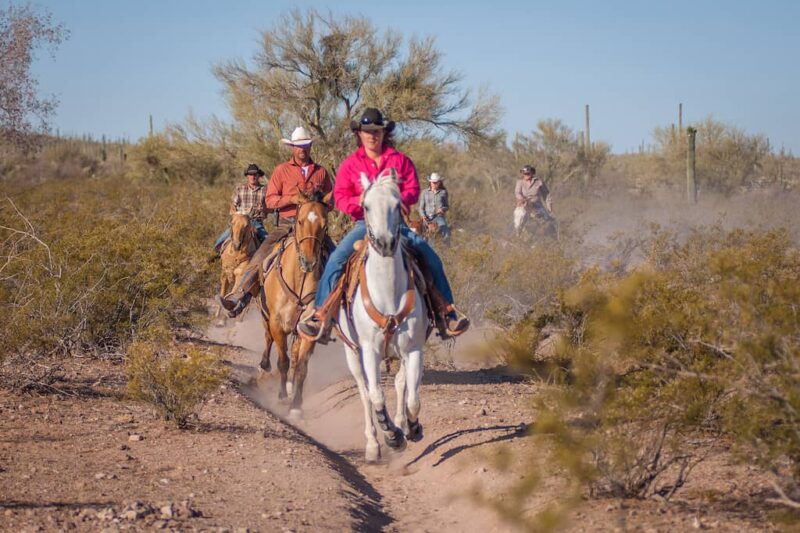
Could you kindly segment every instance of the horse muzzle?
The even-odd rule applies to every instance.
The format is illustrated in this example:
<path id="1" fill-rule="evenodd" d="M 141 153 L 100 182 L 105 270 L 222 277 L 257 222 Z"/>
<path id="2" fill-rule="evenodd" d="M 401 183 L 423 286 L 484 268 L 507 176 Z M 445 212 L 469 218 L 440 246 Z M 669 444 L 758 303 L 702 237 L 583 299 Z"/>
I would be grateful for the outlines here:
<path id="1" fill-rule="evenodd" d="M 385 240 L 384 238 L 376 239 L 372 242 L 373 248 L 383 257 L 391 257 L 395 254 L 399 240 L 398 236 L 393 236 Z"/>
<path id="2" fill-rule="evenodd" d="M 317 264 L 317 260 L 309 261 L 301 254 L 299 257 L 299 262 L 301 270 L 306 273 L 310 273 L 313 272 Z"/>

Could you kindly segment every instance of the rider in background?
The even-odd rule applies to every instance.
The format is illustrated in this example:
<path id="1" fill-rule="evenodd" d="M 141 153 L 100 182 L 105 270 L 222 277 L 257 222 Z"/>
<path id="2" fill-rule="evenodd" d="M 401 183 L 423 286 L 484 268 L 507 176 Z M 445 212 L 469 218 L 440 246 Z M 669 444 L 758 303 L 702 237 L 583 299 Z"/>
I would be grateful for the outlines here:
<path id="1" fill-rule="evenodd" d="M 449 208 L 448 193 L 444 185 L 442 177 L 437 173 L 432 173 L 428 179 L 429 183 L 429 188 L 422 192 L 419 207 L 419 212 L 426 224 L 432 223 L 436 224 L 445 244 L 449 245 L 450 239 L 450 232 L 449 227 L 445 218 L 445 214 Z"/>
<path id="2" fill-rule="evenodd" d="M 269 182 L 265 195 L 267 207 L 278 212 L 278 222 L 250 260 L 241 280 L 230 296 L 224 298 L 217 296 L 218 303 L 227 310 L 230 317 L 235 317 L 245 309 L 253 294 L 260 286 L 259 272 L 263 262 L 270 254 L 274 245 L 291 231 L 294 224 L 297 210 L 296 197 L 300 191 L 307 196 L 317 193 L 324 195 L 332 190 L 333 183 L 326 169 L 313 161 L 310 154 L 313 140 L 305 128 L 299 127 L 292 132 L 291 139 L 282 139 L 283 144 L 291 147 L 292 157 L 287 161 L 276 166 Z M 327 249 L 332 249 L 334 245 L 328 236 L 326 243 Z"/>
<path id="3" fill-rule="evenodd" d="M 315 307 L 297 327 L 306 336 L 324 342 L 328 339 L 332 316 L 338 307 L 339 296 L 334 291 L 357 241 L 364 239 L 367 233 L 361 201 L 363 192 L 360 181 L 360 175 L 365 173 L 372 182 L 386 169 L 394 168 L 397 172 L 402 208 L 407 212 L 418 200 L 420 191 L 416 170 L 411 160 L 393 147 L 391 135 L 395 125 L 394 121 L 385 121 L 381 112 L 374 108 L 367 108 L 358 121 L 352 121 L 350 125 L 358 143 L 358 149 L 343 161 L 338 171 L 333 193 L 337 208 L 355 219 L 355 226 L 342 240 L 328 260 L 317 290 Z M 437 311 L 444 319 L 442 336 L 452 336 L 462 334 L 469 327 L 469 320 L 453 306 L 453 295 L 442 264 L 436 253 L 424 239 L 409 229 L 406 225 L 402 225 L 401 232 L 412 249 L 423 259 L 433 278 L 432 298 Z"/>
<path id="4" fill-rule="evenodd" d="M 537 216 L 542 218 L 548 221 L 553 220 L 552 213 L 552 201 L 547 187 L 543 181 L 536 175 L 536 169 L 530 165 L 525 165 L 520 169 L 521 177 L 516 181 L 515 194 L 517 207 L 524 207 L 528 209 L 532 208 Z"/>
<path id="5" fill-rule="evenodd" d="M 250 164 L 244 172 L 248 182 L 236 186 L 231 198 L 230 214 L 241 213 L 249 215 L 251 224 L 258 235 L 259 242 L 267 238 L 267 232 L 263 224 L 263 220 L 266 214 L 266 208 L 264 200 L 264 187 L 260 182 L 260 178 L 266 174 L 255 164 Z M 219 252 L 223 244 L 231 235 L 230 225 L 217 239 L 214 246 L 215 251 Z"/>

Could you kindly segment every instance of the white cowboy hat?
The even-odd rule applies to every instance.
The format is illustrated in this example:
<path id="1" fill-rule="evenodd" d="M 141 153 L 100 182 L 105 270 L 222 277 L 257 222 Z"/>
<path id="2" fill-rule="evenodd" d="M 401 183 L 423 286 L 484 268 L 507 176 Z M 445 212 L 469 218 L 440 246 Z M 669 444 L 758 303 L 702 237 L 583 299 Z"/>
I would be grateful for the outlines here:
<path id="1" fill-rule="evenodd" d="M 433 172 L 428 179 L 429 182 L 434 183 L 442 181 L 443 178 L 437 173 Z"/>
<path id="2" fill-rule="evenodd" d="M 292 132 L 291 139 L 281 139 L 281 143 L 291 146 L 297 146 L 302 147 L 311 145 L 313 141 L 309 132 L 303 127 L 298 127 Z"/>

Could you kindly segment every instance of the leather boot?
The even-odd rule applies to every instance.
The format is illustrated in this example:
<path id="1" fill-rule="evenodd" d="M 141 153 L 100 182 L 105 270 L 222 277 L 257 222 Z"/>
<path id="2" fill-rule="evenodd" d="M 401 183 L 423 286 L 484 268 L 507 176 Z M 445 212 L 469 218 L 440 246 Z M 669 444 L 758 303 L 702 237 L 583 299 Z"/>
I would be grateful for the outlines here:
<path id="1" fill-rule="evenodd" d="M 244 311 L 252 298 L 252 291 L 259 279 L 257 270 L 248 270 L 242 278 L 236 290 L 228 296 L 223 298 L 219 295 L 215 296 L 216 302 L 226 310 L 229 317 L 234 318 Z"/>
<path id="2" fill-rule="evenodd" d="M 429 293 L 437 315 L 436 326 L 442 339 L 446 339 L 458 336 L 462 334 L 469 328 L 470 322 L 466 316 L 455 308 L 453 304 L 448 303 L 436 289 L 433 285 L 429 285 Z"/>
<path id="3" fill-rule="evenodd" d="M 332 315 L 338 309 L 341 296 L 343 291 L 341 283 L 338 283 L 321 307 L 315 310 L 311 307 L 307 316 L 298 323 L 298 330 L 300 334 L 309 340 L 313 340 L 320 344 L 327 344 L 331 339 Z"/>

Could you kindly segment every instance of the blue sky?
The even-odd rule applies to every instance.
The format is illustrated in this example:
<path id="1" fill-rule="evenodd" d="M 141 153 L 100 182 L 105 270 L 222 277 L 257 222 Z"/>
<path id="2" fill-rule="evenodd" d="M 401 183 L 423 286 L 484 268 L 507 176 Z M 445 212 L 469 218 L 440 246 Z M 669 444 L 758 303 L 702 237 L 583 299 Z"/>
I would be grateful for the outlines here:
<path id="1" fill-rule="evenodd" d="M 380 28 L 391 27 L 407 35 L 434 35 L 448 67 L 460 71 L 471 88 L 486 85 L 500 97 L 505 113 L 501 126 L 509 132 L 530 132 L 541 118 L 559 118 L 575 129 L 582 129 L 584 103 L 591 106 L 593 139 L 610 142 L 615 153 L 636 149 L 641 141 L 650 142 L 653 127 L 677 122 L 677 103 L 684 103 L 684 122 L 699 120 L 708 115 L 751 132 L 767 134 L 773 146 L 783 146 L 800 155 L 800 30 L 800 1 L 672 1 L 668 2 L 620 1 L 418 1 L 386 2 L 324 1 L 92 0 L 34 0 L 34 6 L 45 7 L 72 32 L 69 40 L 60 47 L 54 61 L 43 53 L 34 67 L 43 94 L 56 94 L 61 102 L 55 124 L 61 132 L 124 135 L 134 140 L 147 132 L 148 115 L 152 113 L 156 127 L 183 119 L 190 109 L 198 116 L 228 116 L 220 85 L 210 72 L 213 64 L 231 58 L 249 59 L 259 47 L 259 31 L 270 27 L 280 14 L 296 6 L 367 16 Z"/>

